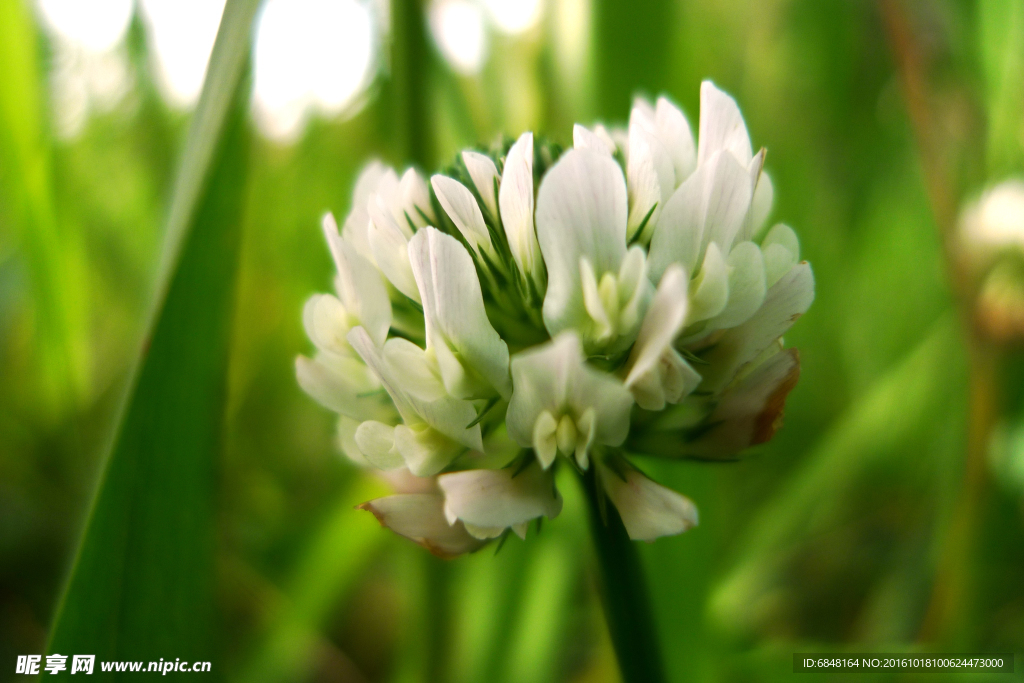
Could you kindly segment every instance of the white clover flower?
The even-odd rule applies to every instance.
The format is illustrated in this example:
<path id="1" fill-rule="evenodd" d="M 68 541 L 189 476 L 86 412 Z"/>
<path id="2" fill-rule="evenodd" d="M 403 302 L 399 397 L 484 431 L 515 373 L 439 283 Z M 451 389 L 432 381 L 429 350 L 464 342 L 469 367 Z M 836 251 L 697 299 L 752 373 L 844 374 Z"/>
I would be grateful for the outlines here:
<path id="1" fill-rule="evenodd" d="M 468 551 L 512 531 L 524 538 L 531 520 L 559 515 L 562 503 L 553 474 L 561 462 L 581 471 L 594 467 L 601 494 L 615 506 L 631 539 L 647 540 L 684 531 L 698 523 L 694 503 L 646 478 L 628 459 L 636 454 L 668 458 L 727 459 L 773 435 L 800 370 L 796 350 L 784 349 L 781 337 L 814 300 L 814 279 L 793 230 L 782 224 L 766 229 L 774 190 L 763 169 L 765 150 L 755 153 L 735 100 L 705 81 L 696 142 L 685 115 L 667 99 L 635 101 L 627 129 L 575 126 L 570 151 L 526 133 L 490 152 L 466 150 L 427 183 L 414 169 L 399 174 L 375 161 L 365 168 L 356 184 L 352 208 L 340 236 L 329 216 L 324 227 L 337 270 L 336 295 L 314 295 L 307 304 L 303 319 L 317 356 L 297 359 L 297 378 L 308 394 L 339 414 L 339 443 L 354 462 L 406 480 L 396 494 L 364 504 L 384 525 L 445 557 Z"/>
<path id="2" fill-rule="evenodd" d="M 975 319 L 980 330 L 995 341 L 1002 343 L 1017 343 L 1024 338 L 1024 182 L 1020 179 L 1008 179 L 987 190 L 975 201 L 967 205 L 960 218 L 960 253 L 966 273 L 973 281 L 971 289 L 975 291 Z"/>

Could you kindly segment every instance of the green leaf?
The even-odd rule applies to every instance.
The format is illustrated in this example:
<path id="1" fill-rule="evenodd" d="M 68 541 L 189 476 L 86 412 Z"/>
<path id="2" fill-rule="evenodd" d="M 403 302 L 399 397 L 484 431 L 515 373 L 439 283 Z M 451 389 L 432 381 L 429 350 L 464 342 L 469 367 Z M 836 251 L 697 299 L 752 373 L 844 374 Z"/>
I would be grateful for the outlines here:
<path id="1" fill-rule="evenodd" d="M 139 359 L 66 590 L 55 619 L 48 653 L 95 653 L 97 660 L 212 660 L 214 498 L 226 382 L 227 355 L 249 146 L 246 110 L 248 91 L 244 77 L 252 22 L 258 3 L 254 0 L 231 0 L 226 6 L 199 105 L 193 117 L 174 192 L 157 292 Z"/>
<path id="2" fill-rule="evenodd" d="M 28 3 L 17 0 L 0 0 L 0 164 L 0 204 L 7 219 L 18 228 L 16 236 L 27 264 L 34 302 L 37 328 L 34 338 L 40 362 L 44 396 L 53 408 L 65 397 L 84 393 L 88 383 L 89 354 L 87 344 L 81 248 L 76 236 L 59 234 L 54 206 L 51 165 L 51 152 L 40 84 L 46 81 L 40 72 L 35 28 Z"/>

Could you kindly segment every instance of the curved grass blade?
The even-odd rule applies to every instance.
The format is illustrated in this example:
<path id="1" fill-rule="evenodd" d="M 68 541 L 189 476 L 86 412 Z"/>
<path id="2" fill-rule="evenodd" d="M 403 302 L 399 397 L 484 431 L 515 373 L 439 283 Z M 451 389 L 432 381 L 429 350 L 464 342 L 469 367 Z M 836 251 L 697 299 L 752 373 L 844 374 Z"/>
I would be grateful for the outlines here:
<path id="1" fill-rule="evenodd" d="M 102 660 L 212 660 L 213 604 L 214 492 L 225 391 L 228 343 L 249 145 L 246 117 L 247 89 L 244 77 L 249 50 L 251 25 L 258 3 L 253 0 L 230 0 L 226 5 L 201 99 L 193 118 L 174 191 L 163 258 L 148 329 L 62 603 L 55 618 L 48 653 L 90 653 Z"/>

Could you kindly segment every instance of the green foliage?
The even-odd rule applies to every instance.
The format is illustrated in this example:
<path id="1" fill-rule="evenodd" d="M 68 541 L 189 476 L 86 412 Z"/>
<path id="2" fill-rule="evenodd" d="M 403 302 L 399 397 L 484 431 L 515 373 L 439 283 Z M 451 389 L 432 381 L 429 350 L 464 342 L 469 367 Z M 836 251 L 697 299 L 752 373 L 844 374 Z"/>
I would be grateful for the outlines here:
<path id="1" fill-rule="evenodd" d="M 36 36 L 29 7 L 18 0 L 4 0 L 0 5 L 0 128 L 0 200 L 9 223 L 19 234 L 6 237 L 18 240 L 28 263 L 36 312 L 38 354 L 35 369 L 51 412 L 64 408 L 69 398 L 73 403 L 87 392 L 89 381 L 89 351 L 85 334 L 87 297 L 82 272 L 80 235 L 59 232 L 55 207 L 49 141 L 45 129 L 46 121 Z"/>
<path id="2" fill-rule="evenodd" d="M 172 203 L 165 253 L 151 327 L 141 349 L 137 378 L 130 390 L 63 599 L 54 624 L 48 652 L 95 653 L 100 660 L 180 658 L 194 660 L 210 659 L 214 620 L 213 581 L 215 486 L 226 383 L 227 355 L 249 144 L 245 116 L 244 73 L 255 2 L 229 2 L 210 65 L 210 76 L 192 125 Z"/>
<path id="3" fill-rule="evenodd" d="M 564 481 L 564 514 L 527 538 L 444 565 L 396 539 L 352 506 L 385 490 L 337 454 L 334 418 L 297 390 L 291 361 L 308 348 L 300 323 L 303 299 L 331 287 L 331 263 L 316 224 L 325 209 L 344 219 L 359 166 L 373 156 L 430 169 L 459 150 L 529 128 L 570 145 L 572 121 L 623 122 L 634 92 L 666 93 L 684 107 L 696 132 L 699 79 L 710 77 L 739 100 L 755 143 L 764 145 L 777 199 L 772 218 L 796 227 L 818 283 L 816 304 L 785 340 L 801 351 L 802 374 L 776 438 L 736 465 L 644 462 L 651 475 L 696 501 L 702 523 L 686 534 L 637 548 L 648 582 L 668 681 L 788 680 L 795 650 L 1020 649 L 1024 641 L 1024 483 L 1024 367 L 1019 350 L 1004 351 L 991 451 L 959 576 L 967 588 L 953 635 L 921 643 L 943 555 L 963 498 L 972 376 L 970 318 L 955 309 L 919 136 L 908 110 L 899 49 L 913 49 L 945 169 L 970 180 L 950 183 L 954 208 L 977 184 L 1024 172 L 1024 5 L 1019 0 L 853 3 L 666 0 L 652 3 L 548 1 L 541 23 L 521 36 L 491 35 L 490 57 L 479 77 L 454 74 L 431 42 L 422 2 L 393 2 L 395 28 L 384 74 L 351 117 L 314 122 L 295 144 L 283 145 L 248 136 L 245 65 L 255 0 L 230 1 L 202 101 L 192 118 L 165 107 L 154 88 L 144 25 L 136 16 L 128 45 L 134 89 L 115 110 L 93 115 L 79 137 L 60 141 L 50 134 L 47 71 L 51 51 L 26 1 L 0 0 L 0 665 L 25 652 L 96 653 L 99 658 L 210 658 L 216 675 L 236 681 L 616 681 L 619 673 L 601 612 L 582 489 Z M 894 8 L 904 13 L 912 45 L 894 47 L 886 16 Z"/>
<path id="4" fill-rule="evenodd" d="M 981 63 L 984 80 L 988 120 L 987 151 L 989 173 L 997 177 L 1007 173 L 1020 172 L 1024 156 L 1024 127 L 1021 122 L 1024 115 L 1024 4 L 1016 0 L 980 0 L 977 4 L 978 43 L 981 48 Z"/>

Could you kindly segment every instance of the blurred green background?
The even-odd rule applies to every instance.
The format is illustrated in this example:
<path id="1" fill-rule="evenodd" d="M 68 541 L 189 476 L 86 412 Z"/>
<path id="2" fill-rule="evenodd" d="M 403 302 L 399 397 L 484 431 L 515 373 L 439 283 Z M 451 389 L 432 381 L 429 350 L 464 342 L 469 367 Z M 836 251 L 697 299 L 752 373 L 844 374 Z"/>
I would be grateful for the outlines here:
<path id="1" fill-rule="evenodd" d="M 214 85 L 195 103 L 222 4 L 215 2 L 0 0 L 0 681 L 11 677 L 19 653 L 96 653 L 99 659 L 203 658 L 214 662 L 211 676 L 230 681 L 617 681 L 618 674 L 599 603 L 581 496 L 567 481 L 565 512 L 539 536 L 445 563 L 386 531 L 352 506 L 387 489 L 345 461 L 334 444 L 334 418 L 297 389 L 292 358 L 310 349 L 299 320 L 305 297 L 330 288 L 332 266 L 317 225 L 324 210 L 346 215 L 356 174 L 371 156 L 430 172 L 466 146 L 531 129 L 569 144 L 573 122 L 625 122 L 634 93 L 666 94 L 683 107 L 696 130 L 700 80 L 708 77 L 736 97 L 777 189 L 773 218 L 794 226 L 817 277 L 816 303 L 785 340 L 800 349 L 804 369 L 777 437 L 737 464 L 644 463 L 660 481 L 693 498 L 702 512 L 698 529 L 642 547 L 668 671 L 672 681 L 774 681 L 792 677 L 792 654 L 801 651 L 1017 651 L 1017 680 L 1024 679 L 1024 367 L 1020 347 L 988 341 L 973 328 L 972 285 L 959 266 L 954 235 L 959 207 L 987 184 L 1024 170 L 1024 1 L 694 0 L 414 0 L 230 1 L 209 72 Z"/>

